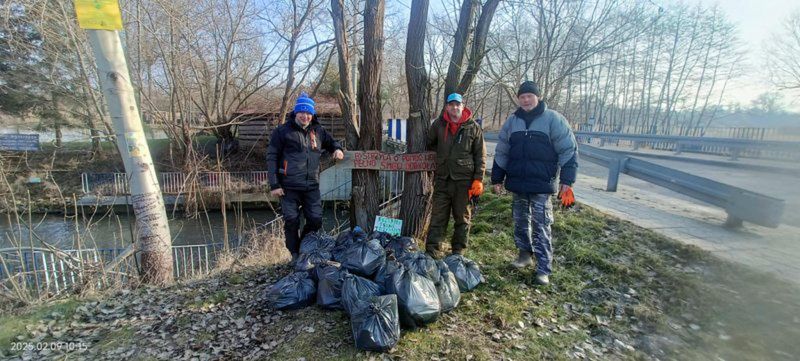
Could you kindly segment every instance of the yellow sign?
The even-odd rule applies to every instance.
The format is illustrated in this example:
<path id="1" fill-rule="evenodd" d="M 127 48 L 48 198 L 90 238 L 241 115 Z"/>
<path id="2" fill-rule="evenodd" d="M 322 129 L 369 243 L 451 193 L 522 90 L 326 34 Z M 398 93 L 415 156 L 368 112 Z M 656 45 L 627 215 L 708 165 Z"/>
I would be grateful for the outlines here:
<path id="1" fill-rule="evenodd" d="M 80 28 L 87 29 L 118 30 L 124 29 L 123 28 L 119 5 L 117 0 L 74 0 L 75 9 Z"/>

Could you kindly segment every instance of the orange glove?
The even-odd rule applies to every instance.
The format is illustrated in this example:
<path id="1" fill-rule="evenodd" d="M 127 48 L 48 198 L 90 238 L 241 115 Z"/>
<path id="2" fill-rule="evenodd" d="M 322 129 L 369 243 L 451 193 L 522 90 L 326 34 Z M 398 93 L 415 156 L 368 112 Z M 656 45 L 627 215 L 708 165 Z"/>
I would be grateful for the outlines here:
<path id="1" fill-rule="evenodd" d="M 483 185 L 481 181 L 479 180 L 474 180 L 468 193 L 470 198 L 482 195 L 483 191 Z"/>
<path id="2" fill-rule="evenodd" d="M 571 186 L 567 185 L 561 185 L 560 190 L 558 194 L 558 199 L 560 199 L 563 207 L 568 208 L 573 206 L 575 201 L 573 190 Z"/>

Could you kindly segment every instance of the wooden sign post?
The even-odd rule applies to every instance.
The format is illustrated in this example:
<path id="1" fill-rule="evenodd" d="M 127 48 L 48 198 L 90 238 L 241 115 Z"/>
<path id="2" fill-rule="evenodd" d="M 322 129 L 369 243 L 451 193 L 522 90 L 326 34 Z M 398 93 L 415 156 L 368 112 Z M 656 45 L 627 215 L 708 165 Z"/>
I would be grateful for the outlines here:
<path id="1" fill-rule="evenodd" d="M 429 152 L 409 154 L 394 154 L 384 153 L 377 151 L 346 151 L 344 160 L 341 160 L 343 167 L 353 169 L 365 169 L 391 171 L 416 172 L 423 171 L 431 171 L 435 170 L 436 162 L 436 156 L 435 152 Z"/>
<path id="2" fill-rule="evenodd" d="M 341 166 L 348 169 L 363 169 L 387 171 L 417 172 L 428 171 L 434 171 L 436 167 L 436 152 L 430 152 L 407 154 L 397 154 L 383 153 L 379 151 L 346 151 L 343 161 L 339 161 Z M 395 235 L 400 235 L 400 231 L 402 227 L 402 220 L 384 217 L 377 214 L 375 224 L 375 230 L 382 231 Z"/>

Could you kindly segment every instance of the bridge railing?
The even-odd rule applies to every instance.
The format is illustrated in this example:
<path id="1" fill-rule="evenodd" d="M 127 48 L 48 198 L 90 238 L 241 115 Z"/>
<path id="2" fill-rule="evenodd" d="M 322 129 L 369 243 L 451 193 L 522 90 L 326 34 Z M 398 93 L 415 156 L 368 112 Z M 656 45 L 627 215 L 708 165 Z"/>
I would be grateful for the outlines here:
<path id="1" fill-rule="evenodd" d="M 744 221 L 773 228 L 779 226 L 785 207 L 785 200 L 779 199 L 684 172 L 615 152 L 581 144 L 579 153 L 582 158 L 609 168 L 607 191 L 616 191 L 620 172 L 692 197 L 699 200 L 724 209 L 728 215 L 727 226 L 738 226 Z"/>
<path id="2" fill-rule="evenodd" d="M 732 160 L 741 157 L 762 158 L 779 160 L 796 161 L 800 160 L 800 142 L 796 141 L 761 140 L 728 138 L 635 134 L 603 132 L 589 132 L 579 131 L 574 133 L 579 142 L 603 146 L 607 143 L 613 142 L 619 145 L 630 145 L 634 150 L 644 146 L 652 149 L 672 151 L 677 153 L 690 152 L 729 156 Z"/>
<path id="3" fill-rule="evenodd" d="M 254 171 L 252 172 L 203 172 L 190 175 L 180 172 L 166 172 L 158 173 L 159 183 L 164 194 L 178 194 L 185 193 L 195 187 L 205 191 L 216 192 L 224 190 L 230 191 L 263 190 L 268 186 L 267 171 Z M 81 173 L 82 189 L 85 194 L 112 195 L 123 195 L 129 193 L 129 183 L 125 173 Z"/>

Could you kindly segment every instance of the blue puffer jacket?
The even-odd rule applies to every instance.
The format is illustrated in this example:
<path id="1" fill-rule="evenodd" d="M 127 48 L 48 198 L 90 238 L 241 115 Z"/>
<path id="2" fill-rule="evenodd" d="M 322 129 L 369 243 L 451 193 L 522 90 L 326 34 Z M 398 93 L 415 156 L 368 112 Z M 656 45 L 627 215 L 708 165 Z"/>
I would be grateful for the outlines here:
<path id="1" fill-rule="evenodd" d="M 271 189 L 281 188 L 304 191 L 319 188 L 320 162 L 321 156 L 323 151 L 333 152 L 341 147 L 321 125 L 315 115 L 307 129 L 302 128 L 294 121 L 294 111 L 287 116 L 288 120 L 273 131 L 270 140 L 266 156 L 267 162 L 268 178 Z"/>
<path id="2" fill-rule="evenodd" d="M 499 134 L 491 177 L 492 184 L 505 183 L 505 188 L 511 192 L 526 194 L 552 194 L 557 192 L 559 184 L 572 185 L 575 181 L 577 170 L 577 143 L 573 133 L 566 119 L 556 111 L 548 109 L 542 102 L 540 106 L 544 108 L 543 112 L 527 126 L 525 120 L 513 113 L 505 122 Z"/>

